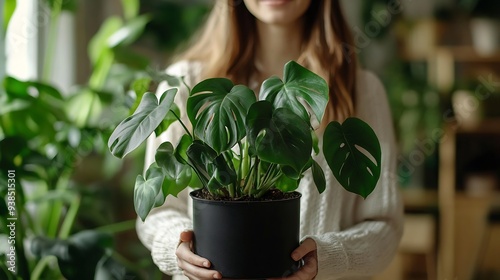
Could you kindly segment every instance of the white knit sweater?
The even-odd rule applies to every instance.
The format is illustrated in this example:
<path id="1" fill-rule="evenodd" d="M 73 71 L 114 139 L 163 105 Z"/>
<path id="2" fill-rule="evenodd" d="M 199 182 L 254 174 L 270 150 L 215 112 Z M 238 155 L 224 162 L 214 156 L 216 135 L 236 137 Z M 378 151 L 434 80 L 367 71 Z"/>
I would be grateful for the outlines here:
<path id="1" fill-rule="evenodd" d="M 381 271 L 388 265 L 395 253 L 402 233 L 402 223 L 403 211 L 397 185 L 396 166 L 396 148 L 390 110 L 383 86 L 376 76 L 366 71 L 359 71 L 357 78 L 357 99 L 356 116 L 370 124 L 379 138 L 382 150 L 382 171 L 380 180 L 372 194 L 365 200 L 358 196 L 344 190 L 334 177 L 321 153 L 315 158 L 323 168 L 326 176 L 327 188 L 320 196 L 309 173 L 302 179 L 298 191 L 302 193 L 300 233 L 302 239 L 309 237 L 315 240 L 317 245 L 318 267 L 317 279 L 367 279 Z M 164 205 L 151 211 L 144 224 L 139 218 L 137 224 L 137 232 L 140 239 L 151 252 L 153 260 L 162 272 L 172 275 L 182 274 L 177 265 L 175 253 L 181 231 L 192 228 L 191 215 L 191 200 L 186 189 L 176 197 L 169 196 Z M 183 131 L 179 124 L 172 126 L 158 138 L 150 137 L 147 144 L 146 167 L 152 163 L 156 147 L 164 141 L 177 142 Z M 167 73 L 178 76 L 183 75 L 187 84 L 192 86 L 196 83 L 200 68 L 198 64 L 181 62 L 173 65 L 167 69 Z M 188 93 L 184 86 L 180 88 L 175 100 L 181 109 L 185 105 Z M 162 92 L 169 86 L 163 83 L 157 92 Z M 186 112 L 181 112 L 181 118 L 187 122 Z M 173 279 L 183 279 L 176 275 Z"/>

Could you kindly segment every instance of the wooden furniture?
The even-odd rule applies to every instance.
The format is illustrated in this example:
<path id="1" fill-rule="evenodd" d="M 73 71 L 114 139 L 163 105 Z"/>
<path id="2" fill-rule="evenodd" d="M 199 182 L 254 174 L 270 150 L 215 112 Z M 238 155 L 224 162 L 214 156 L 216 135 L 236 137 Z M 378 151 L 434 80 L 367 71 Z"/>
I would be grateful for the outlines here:
<path id="1" fill-rule="evenodd" d="M 457 178 L 464 174 L 457 174 L 457 168 L 459 164 L 463 146 L 460 142 L 462 138 L 478 138 L 474 141 L 482 140 L 500 143 L 500 119 L 490 119 L 482 122 L 475 127 L 464 128 L 456 125 L 449 124 L 445 126 L 440 151 L 439 202 L 440 224 L 439 228 L 440 236 L 438 260 L 438 279 L 471 279 L 476 270 L 481 247 L 484 241 L 483 239 L 488 228 L 487 218 L 492 209 L 500 209 L 500 194 L 497 189 L 479 194 L 472 195 L 464 186 L 463 178 L 457 183 Z M 500 144 L 495 151 L 500 154 Z M 477 146 L 483 143 L 476 143 Z"/>

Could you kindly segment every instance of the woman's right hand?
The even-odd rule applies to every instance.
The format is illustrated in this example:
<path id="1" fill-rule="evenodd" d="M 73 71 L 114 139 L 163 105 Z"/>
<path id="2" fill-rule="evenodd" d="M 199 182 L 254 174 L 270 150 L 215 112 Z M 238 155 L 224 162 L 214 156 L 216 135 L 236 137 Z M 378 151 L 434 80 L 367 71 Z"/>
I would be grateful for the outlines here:
<path id="1" fill-rule="evenodd" d="M 211 267 L 210 261 L 197 255 L 192 252 L 193 231 L 185 231 L 180 234 L 180 243 L 176 251 L 177 260 L 178 266 L 182 269 L 185 276 L 192 280 L 199 279 L 221 279 L 222 275 L 217 271 L 208 269 Z"/>

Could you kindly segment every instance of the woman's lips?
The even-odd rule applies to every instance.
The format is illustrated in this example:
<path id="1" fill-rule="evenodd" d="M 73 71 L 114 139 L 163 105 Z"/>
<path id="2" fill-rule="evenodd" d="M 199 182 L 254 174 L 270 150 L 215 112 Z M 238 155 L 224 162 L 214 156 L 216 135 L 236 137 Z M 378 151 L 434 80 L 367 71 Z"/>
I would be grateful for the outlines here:
<path id="1" fill-rule="evenodd" d="M 292 1 L 293 0 L 261 0 L 261 3 L 270 6 L 281 6 L 286 4 Z"/>

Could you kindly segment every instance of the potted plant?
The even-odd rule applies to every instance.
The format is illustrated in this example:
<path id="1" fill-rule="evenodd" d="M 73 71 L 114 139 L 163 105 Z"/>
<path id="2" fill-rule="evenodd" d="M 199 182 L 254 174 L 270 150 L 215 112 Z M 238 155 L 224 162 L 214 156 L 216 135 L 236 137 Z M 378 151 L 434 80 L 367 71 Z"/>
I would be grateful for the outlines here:
<path id="1" fill-rule="evenodd" d="M 137 177 L 134 193 L 135 210 L 143 221 L 153 207 L 162 205 L 168 195 L 176 195 L 188 186 L 195 188 L 190 194 L 193 199 L 193 228 L 195 236 L 194 250 L 198 254 L 211 260 L 212 266 L 227 278 L 256 278 L 279 277 L 292 272 L 298 266 L 289 255 L 299 244 L 299 193 L 295 192 L 304 173 L 310 169 L 317 188 L 320 193 L 326 189 L 325 177 L 322 168 L 314 159 L 314 154 L 323 153 L 332 172 L 345 189 L 365 197 L 371 193 L 379 179 L 381 151 L 377 137 L 369 125 L 357 118 L 348 118 L 343 123 L 331 122 L 324 128 L 323 139 L 319 142 L 314 129 L 320 125 L 328 101 L 329 89 L 325 80 L 294 61 L 289 61 L 284 68 L 283 82 L 279 77 L 270 77 L 262 83 L 258 100 L 254 91 L 243 85 L 234 85 L 230 80 L 223 78 L 205 79 L 190 89 L 186 108 L 177 108 L 174 103 L 176 88 L 169 89 L 157 98 L 153 93 L 145 93 L 134 114 L 119 124 L 109 139 L 108 146 L 115 156 L 122 157 L 136 148 L 153 132 L 159 133 L 174 121 L 180 121 L 186 131 L 175 148 L 170 142 L 163 143 L 157 148 L 155 161 L 144 174 Z M 186 110 L 190 124 L 183 123 L 179 117 L 179 109 Z"/>

